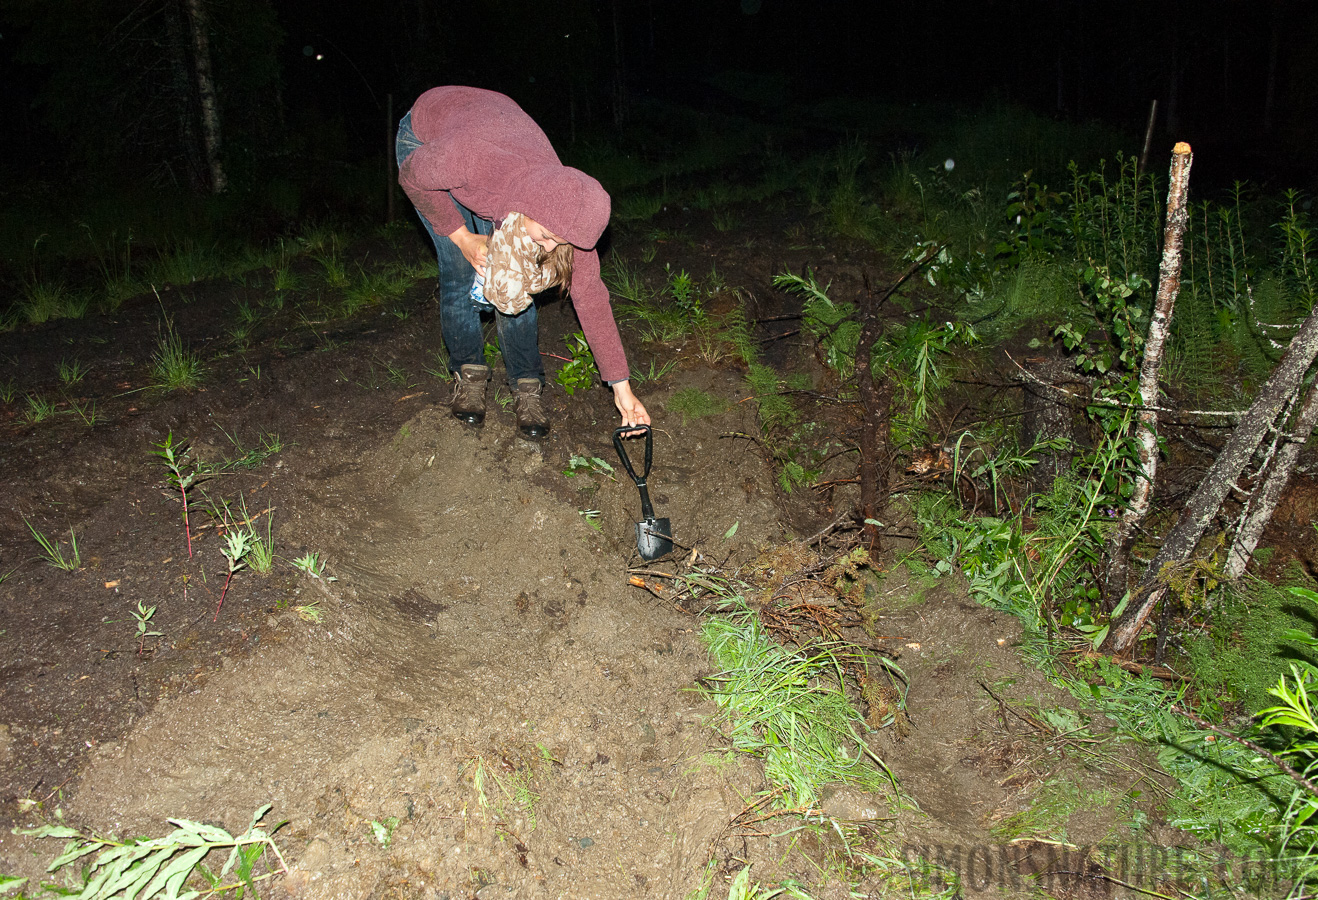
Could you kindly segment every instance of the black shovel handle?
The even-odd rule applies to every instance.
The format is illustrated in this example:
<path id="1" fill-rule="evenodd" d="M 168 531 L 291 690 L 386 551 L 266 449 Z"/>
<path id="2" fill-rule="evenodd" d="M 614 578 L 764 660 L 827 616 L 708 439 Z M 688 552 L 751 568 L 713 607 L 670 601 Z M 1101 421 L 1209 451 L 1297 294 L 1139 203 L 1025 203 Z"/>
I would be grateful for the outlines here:
<path id="1" fill-rule="evenodd" d="M 613 435 L 613 444 L 625 469 L 640 491 L 643 518 L 650 519 L 655 518 L 648 492 L 647 481 L 651 468 L 653 452 L 653 439 L 651 427 L 647 425 L 636 425 L 617 428 Z M 645 440 L 644 467 L 642 474 L 638 477 L 623 443 L 623 437 L 639 432 L 643 432 Z"/>

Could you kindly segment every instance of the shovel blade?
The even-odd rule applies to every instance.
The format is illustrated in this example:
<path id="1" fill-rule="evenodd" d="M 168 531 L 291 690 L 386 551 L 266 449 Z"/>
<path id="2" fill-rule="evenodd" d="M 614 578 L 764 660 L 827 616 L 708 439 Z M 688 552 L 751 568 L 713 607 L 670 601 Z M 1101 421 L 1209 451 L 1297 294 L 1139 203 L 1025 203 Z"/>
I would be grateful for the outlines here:
<path id="1" fill-rule="evenodd" d="M 648 518 L 644 521 L 636 524 L 637 548 L 642 558 L 648 561 L 656 559 L 672 551 L 673 545 L 671 538 L 671 527 L 669 518 Z"/>

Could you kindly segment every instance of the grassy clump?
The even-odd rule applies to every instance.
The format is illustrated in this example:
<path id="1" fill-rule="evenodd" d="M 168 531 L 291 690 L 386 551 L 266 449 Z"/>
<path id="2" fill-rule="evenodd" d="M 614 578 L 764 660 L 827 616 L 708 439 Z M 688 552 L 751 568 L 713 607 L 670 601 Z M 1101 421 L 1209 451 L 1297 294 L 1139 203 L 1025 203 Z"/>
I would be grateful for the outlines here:
<path id="1" fill-rule="evenodd" d="M 697 388 L 687 388 L 675 392 L 666 405 L 667 411 L 681 416 L 684 426 L 690 420 L 718 414 L 727 410 L 728 406 L 727 402 Z"/>
<path id="2" fill-rule="evenodd" d="M 163 332 L 157 342 L 156 350 L 152 356 L 151 375 L 153 385 L 162 390 L 192 389 L 200 384 L 203 372 L 203 365 L 199 355 L 186 347 L 181 337 L 174 328 L 171 321 L 167 320 Z"/>
<path id="3" fill-rule="evenodd" d="M 816 641 L 788 648 L 772 639 L 753 611 L 737 600 L 730 610 L 707 619 L 701 633 L 721 673 L 707 680 L 706 691 L 717 703 L 730 730 L 733 749 L 762 759 L 769 783 L 787 807 L 810 810 L 819 806 L 821 789 L 827 784 L 844 783 L 869 791 L 881 791 L 894 783 L 884 764 L 861 742 L 856 729 L 864 721 L 842 688 L 843 670 L 838 644 Z"/>
<path id="4" fill-rule="evenodd" d="M 1300 570 L 1293 570 L 1277 585 L 1251 577 L 1223 587 L 1222 596 L 1214 608 L 1211 628 L 1188 635 L 1185 641 L 1185 652 L 1194 680 L 1205 697 L 1217 698 L 1218 702 L 1236 702 L 1252 715 L 1272 703 L 1274 698 L 1269 692 L 1288 671 L 1290 662 L 1300 657 L 1300 650 L 1287 643 L 1288 630 L 1311 631 L 1314 623 L 1312 611 L 1301 607 L 1287 589 L 1288 585 L 1310 586 L 1310 581 Z"/>

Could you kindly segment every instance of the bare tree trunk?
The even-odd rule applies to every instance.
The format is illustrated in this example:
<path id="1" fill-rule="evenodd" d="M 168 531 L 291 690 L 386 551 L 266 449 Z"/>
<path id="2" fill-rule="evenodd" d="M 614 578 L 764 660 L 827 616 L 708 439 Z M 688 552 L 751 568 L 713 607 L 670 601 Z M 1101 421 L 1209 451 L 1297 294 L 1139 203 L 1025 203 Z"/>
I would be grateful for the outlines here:
<path id="1" fill-rule="evenodd" d="M 1109 604 L 1116 604 L 1128 588 L 1130 554 L 1135 535 L 1150 509 L 1159 456 L 1156 435 L 1160 369 L 1179 286 L 1183 240 L 1188 217 L 1186 207 L 1188 183 L 1193 157 L 1189 144 L 1178 141 L 1173 151 L 1163 249 L 1157 295 L 1144 349 L 1139 382 L 1142 408 L 1139 413 L 1136 435 L 1141 471 L 1135 482 L 1132 495 L 1108 546 L 1108 566 L 1105 588 Z"/>
<path id="2" fill-rule="evenodd" d="M 619 17 L 619 0 L 612 1 L 613 49 L 613 65 L 612 82 L 613 116 L 615 127 L 621 128 L 626 119 L 627 107 L 627 96 L 621 27 Z"/>
<path id="3" fill-rule="evenodd" d="M 185 180 L 189 189 L 198 192 L 205 188 L 209 180 L 202 154 L 194 110 L 194 85 L 189 70 L 187 40 L 185 36 L 183 20 L 185 13 L 180 4 L 170 4 L 165 10 L 166 42 L 170 63 L 173 101 L 182 153 Z"/>
<path id="4" fill-rule="evenodd" d="M 1070 471 L 1075 435 L 1075 405 L 1064 400 L 1089 389 L 1076 376 L 1074 363 L 1058 354 L 1055 344 L 1048 344 L 1045 356 L 1028 358 L 1022 362 L 1028 375 L 1020 378 L 1023 390 L 1022 407 L 1021 447 L 1026 448 L 1036 447 L 1042 443 L 1056 441 L 1065 449 L 1050 448 L 1036 451 L 1037 462 L 1028 471 L 1029 490 L 1033 494 L 1045 494 L 1051 491 L 1057 478 Z"/>
<path id="5" fill-rule="evenodd" d="M 1262 487 L 1252 495 L 1247 505 L 1229 551 L 1224 571 L 1228 578 L 1236 578 L 1243 574 L 1289 481 L 1304 445 L 1318 423 L 1318 379 L 1311 386 L 1303 405 L 1293 424 L 1293 431 L 1280 437 L 1282 445 L 1267 468 Z"/>
<path id="6" fill-rule="evenodd" d="M 863 414 L 858 472 L 860 484 L 860 505 L 866 542 L 873 551 L 881 550 L 878 526 L 872 524 L 883 514 L 888 498 L 888 470 L 892 393 L 891 379 L 885 378 L 877 385 L 873 374 L 872 353 L 874 345 L 882 335 L 883 327 L 878 314 L 882 300 L 876 300 L 872 291 L 867 291 L 860 308 L 862 329 L 858 342 L 855 362 L 859 397 L 862 405 Z"/>
<path id="7" fill-rule="evenodd" d="M 208 24 L 203 0 L 184 0 L 189 17 L 193 41 L 193 62 L 200 101 L 203 143 L 209 171 L 212 192 L 218 194 L 227 189 L 227 179 L 221 160 L 221 132 L 217 98 L 212 70 L 208 33 Z"/>
<path id="8" fill-rule="evenodd" d="M 1155 98 L 1151 101 L 1149 114 L 1146 127 L 1146 131 L 1137 170 L 1137 175 L 1142 175 L 1147 169 L 1147 165 L 1151 142 L 1156 122 L 1157 104 L 1157 99 Z"/>
<path id="9" fill-rule="evenodd" d="M 1227 443 L 1186 505 L 1178 522 L 1167 536 L 1145 574 L 1137 595 L 1140 599 L 1129 607 L 1112 625 L 1104 645 L 1109 652 L 1126 653 L 1134 644 L 1150 613 L 1166 592 L 1166 586 L 1158 582 L 1165 565 L 1183 562 L 1188 559 L 1265 435 L 1300 388 L 1310 366 L 1318 355 L 1318 310 L 1317 306 L 1301 325 L 1280 362 L 1262 386 L 1252 404 L 1240 420 Z"/>

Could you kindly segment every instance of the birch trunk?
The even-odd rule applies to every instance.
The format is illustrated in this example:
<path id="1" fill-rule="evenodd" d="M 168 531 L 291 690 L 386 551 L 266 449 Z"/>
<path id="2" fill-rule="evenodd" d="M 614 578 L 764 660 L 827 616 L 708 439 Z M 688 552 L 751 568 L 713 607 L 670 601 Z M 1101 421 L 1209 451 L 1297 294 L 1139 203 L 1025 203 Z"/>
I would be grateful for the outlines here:
<path id="1" fill-rule="evenodd" d="M 1156 432 L 1161 364 L 1179 287 L 1182 245 L 1188 217 L 1186 203 L 1188 183 L 1193 157 L 1189 144 L 1178 141 L 1173 151 L 1163 249 L 1157 294 L 1143 353 L 1139 382 L 1142 408 L 1139 413 L 1136 436 L 1141 471 L 1135 482 L 1132 495 L 1108 547 L 1109 562 L 1105 586 L 1109 604 L 1117 604 L 1128 588 L 1130 554 L 1136 532 L 1150 509 L 1159 457 Z"/>
<path id="2" fill-rule="evenodd" d="M 1261 488 L 1250 498 L 1229 552 L 1225 568 L 1226 577 L 1233 579 L 1243 574 L 1268 522 L 1271 518 L 1293 472 L 1306 441 L 1318 423 L 1318 379 L 1311 386 L 1303 405 L 1293 424 L 1293 430 L 1282 437 L 1282 445 L 1269 465 Z"/>
<path id="3" fill-rule="evenodd" d="M 1306 373 L 1318 354 L 1318 310 L 1317 306 L 1302 324 L 1280 362 L 1260 389 L 1254 401 L 1240 420 L 1227 443 L 1188 502 L 1181 516 L 1147 570 L 1137 594 L 1141 599 L 1129 607 L 1112 625 L 1103 647 L 1110 652 L 1124 654 L 1133 646 L 1150 613 L 1166 592 L 1165 585 L 1157 583 L 1164 566 L 1187 560 L 1266 434 L 1301 387 Z"/>
<path id="4" fill-rule="evenodd" d="M 209 172 L 211 192 L 217 194 L 223 192 L 227 186 L 227 179 L 221 160 L 221 132 L 217 98 L 212 70 L 208 33 L 208 24 L 203 0 L 185 0 L 193 38 L 193 65 L 197 83 L 201 114 L 203 144 Z"/>
<path id="5" fill-rule="evenodd" d="M 181 4 L 172 4 L 165 10 L 166 44 L 170 65 L 172 88 L 170 95 L 175 114 L 182 151 L 183 175 L 190 190 L 200 192 L 207 187 L 209 180 L 202 154 L 194 108 L 194 89 L 188 62 L 188 39 L 185 33 L 185 14 Z"/>

